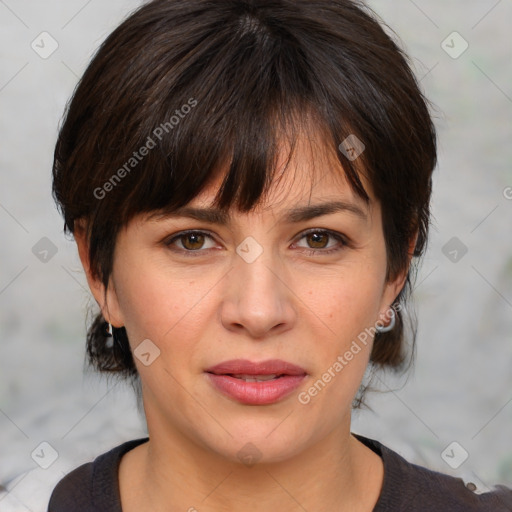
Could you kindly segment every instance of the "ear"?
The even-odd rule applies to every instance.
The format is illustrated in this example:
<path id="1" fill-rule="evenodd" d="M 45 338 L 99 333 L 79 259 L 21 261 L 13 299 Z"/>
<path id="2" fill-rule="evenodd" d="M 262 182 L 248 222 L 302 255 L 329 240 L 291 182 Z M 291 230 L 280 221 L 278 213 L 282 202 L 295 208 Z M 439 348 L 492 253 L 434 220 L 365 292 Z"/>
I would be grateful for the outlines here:
<path id="1" fill-rule="evenodd" d="M 417 232 L 411 239 L 409 243 L 407 264 L 405 269 L 392 281 L 386 283 L 381 304 L 380 319 L 384 319 L 388 318 L 386 314 L 405 284 L 416 245 L 418 236 Z"/>
<path id="2" fill-rule="evenodd" d="M 92 294 L 100 308 L 104 318 L 115 327 L 122 327 L 124 323 L 122 317 L 116 292 L 113 285 L 112 279 L 110 277 L 108 287 L 105 294 L 105 287 L 102 281 L 91 270 L 89 255 L 89 245 L 87 239 L 87 231 L 85 225 L 82 221 L 76 221 L 73 235 L 77 244 L 79 256 L 86 275 L 87 281 Z"/>

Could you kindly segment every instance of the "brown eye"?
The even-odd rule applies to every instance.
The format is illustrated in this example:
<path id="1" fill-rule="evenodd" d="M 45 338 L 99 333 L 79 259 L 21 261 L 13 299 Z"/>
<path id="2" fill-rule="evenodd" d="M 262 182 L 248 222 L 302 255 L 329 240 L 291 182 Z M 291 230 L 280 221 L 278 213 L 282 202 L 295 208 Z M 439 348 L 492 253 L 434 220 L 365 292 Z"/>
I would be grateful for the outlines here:
<path id="1" fill-rule="evenodd" d="M 182 245 L 187 249 L 191 250 L 195 250 L 200 249 L 204 242 L 205 236 L 199 233 L 188 233 L 190 234 L 181 235 L 180 240 L 182 240 Z"/>
<path id="2" fill-rule="evenodd" d="M 204 247 L 206 241 L 209 239 L 213 241 L 213 237 L 207 233 L 200 231 L 191 231 L 187 232 L 183 232 L 174 236 L 165 243 L 168 247 L 172 248 L 173 251 L 178 252 L 184 255 L 190 255 L 194 256 L 203 254 L 213 247 Z"/>
<path id="3" fill-rule="evenodd" d="M 334 253 L 342 250 L 349 245 L 344 236 L 338 233 L 327 230 L 313 229 L 302 235 L 301 240 L 305 239 L 308 247 L 300 246 L 309 255 L 318 256 Z M 339 243 L 333 245 L 329 245 L 329 240 L 333 240 Z"/>
<path id="4" fill-rule="evenodd" d="M 307 234 L 306 237 L 309 241 L 311 247 L 315 249 L 320 249 L 324 248 L 328 244 L 329 236 L 326 232 L 313 232 Z"/>

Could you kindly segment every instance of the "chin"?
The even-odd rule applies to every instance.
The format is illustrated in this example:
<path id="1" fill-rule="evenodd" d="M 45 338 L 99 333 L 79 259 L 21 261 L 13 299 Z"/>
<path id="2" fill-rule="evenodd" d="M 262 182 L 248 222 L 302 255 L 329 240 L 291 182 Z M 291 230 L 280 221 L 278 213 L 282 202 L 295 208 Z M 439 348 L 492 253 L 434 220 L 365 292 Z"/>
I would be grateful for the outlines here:
<path id="1" fill-rule="evenodd" d="M 278 463 L 292 458 L 308 446 L 305 432 L 299 433 L 296 425 L 289 424 L 285 425 L 286 421 L 282 424 L 283 417 L 277 421 L 275 419 L 266 421 L 256 420 L 241 421 L 236 424 L 223 424 L 229 434 L 222 435 L 222 439 L 204 440 L 211 450 L 226 459 L 232 462 L 249 466 L 256 464 L 269 464 Z"/>

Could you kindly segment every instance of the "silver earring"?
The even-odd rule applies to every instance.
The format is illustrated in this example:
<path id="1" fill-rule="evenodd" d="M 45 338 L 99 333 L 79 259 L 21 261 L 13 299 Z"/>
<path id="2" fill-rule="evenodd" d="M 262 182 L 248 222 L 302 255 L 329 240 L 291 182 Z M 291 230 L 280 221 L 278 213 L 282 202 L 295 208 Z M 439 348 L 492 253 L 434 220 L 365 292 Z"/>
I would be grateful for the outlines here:
<path id="1" fill-rule="evenodd" d="M 396 316 L 394 308 L 390 308 L 391 315 L 390 322 L 387 326 L 381 326 L 378 322 L 376 325 L 376 329 L 378 333 L 385 333 L 391 331 L 395 327 L 396 321 Z"/>
<path id="2" fill-rule="evenodd" d="M 109 336 L 113 336 L 113 328 L 111 323 L 108 323 L 108 325 L 107 332 Z"/>

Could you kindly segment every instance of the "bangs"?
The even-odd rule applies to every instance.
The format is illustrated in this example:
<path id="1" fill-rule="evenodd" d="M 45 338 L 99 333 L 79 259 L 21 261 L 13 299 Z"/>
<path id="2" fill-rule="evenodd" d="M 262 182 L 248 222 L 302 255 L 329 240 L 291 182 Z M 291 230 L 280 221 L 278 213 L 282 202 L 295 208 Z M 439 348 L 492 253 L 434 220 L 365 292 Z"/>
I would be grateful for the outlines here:
<path id="1" fill-rule="evenodd" d="M 283 138 L 290 149 L 287 161 L 291 158 L 299 133 L 313 129 L 321 132 L 322 143 L 336 153 L 350 184 L 357 194 L 368 201 L 368 196 L 360 180 L 354 164 L 336 148 L 351 133 L 364 140 L 361 127 L 364 123 L 355 110 L 356 95 L 343 85 L 347 80 L 338 66 L 325 62 L 327 49 L 305 32 L 293 34 L 270 18 L 262 20 L 263 14 L 243 12 L 247 7 L 240 6 L 238 14 L 225 13 L 220 3 L 205 22 L 199 23 L 186 36 L 171 38 L 169 32 L 180 31 L 169 26 L 166 33 L 156 37 L 152 31 L 141 32 L 138 43 L 140 50 L 130 65 L 119 69 L 92 66 L 83 79 L 95 85 L 90 89 L 96 104 L 86 123 L 96 135 L 88 144 L 93 144 L 97 159 L 92 169 L 88 162 L 67 162 L 77 175 L 90 175 L 89 201 L 82 199 L 83 212 L 74 212 L 74 218 L 85 216 L 98 219 L 108 217 L 120 228 L 138 213 L 157 211 L 171 212 L 190 202 L 224 168 L 227 172 L 215 200 L 218 209 L 235 207 L 243 212 L 253 208 L 270 187 L 275 177 L 276 165 Z M 120 26 L 102 47 L 110 47 L 109 53 L 117 53 L 127 37 Z M 78 155 L 81 142 L 77 132 L 76 139 L 68 141 Z M 105 60 L 105 49 L 100 49 L 96 60 Z M 364 166 L 364 154 L 358 163 L 359 173 Z M 325 77 L 337 69 L 338 76 Z M 142 61 L 152 61 L 150 70 Z M 180 6 L 169 2 L 176 12 Z M 147 23 L 165 23 L 147 19 Z M 329 65 L 329 74 L 321 68 Z"/>
<path id="2" fill-rule="evenodd" d="M 140 164 L 140 172 L 131 177 L 132 182 L 125 181 L 130 197 L 126 197 L 119 191 L 122 215 L 118 220 L 123 225 L 138 213 L 170 213 L 182 207 L 201 194 L 205 187 L 218 178 L 223 178 L 212 205 L 221 210 L 236 209 L 244 213 L 255 207 L 286 173 L 299 142 L 305 144 L 311 156 L 316 151 L 323 151 L 330 156 L 335 155 L 342 166 L 329 170 L 317 168 L 314 157 L 308 158 L 306 170 L 336 173 L 347 178 L 353 189 L 364 199 L 369 200 L 352 162 L 345 159 L 342 163 L 337 145 L 327 127 L 310 106 L 246 104 L 241 110 L 243 115 L 235 115 L 232 109 L 205 126 L 200 100 L 197 100 L 196 110 L 183 120 L 178 132 L 164 135 L 160 143 L 161 149 L 148 156 L 146 161 Z"/>
<path id="3" fill-rule="evenodd" d="M 247 29 L 247 18 L 235 34 L 229 28 L 220 33 L 213 28 L 205 43 L 194 48 L 194 57 L 190 60 L 185 83 L 182 75 L 177 75 L 175 62 L 163 62 L 163 68 L 173 70 L 158 76 L 158 82 L 151 80 L 151 89 L 161 90 L 163 96 L 142 97 L 137 100 L 147 104 L 150 112 L 137 119 L 137 109 L 130 121 L 134 130 L 133 141 L 123 142 L 122 146 L 140 147 L 153 146 L 144 159 L 115 192 L 120 203 L 118 222 L 125 224 L 137 213 L 155 211 L 170 212 L 190 202 L 222 170 L 226 170 L 224 179 L 214 202 L 220 210 L 235 207 L 243 212 L 253 208 L 273 183 L 283 145 L 288 148 L 287 165 L 291 158 L 300 133 L 321 134 L 322 144 L 336 154 L 354 190 L 364 199 L 368 199 L 353 163 L 338 150 L 339 143 L 355 131 L 343 122 L 348 117 L 338 113 L 333 99 L 326 96 L 298 50 L 279 39 L 261 33 L 261 25 L 253 24 Z"/>

